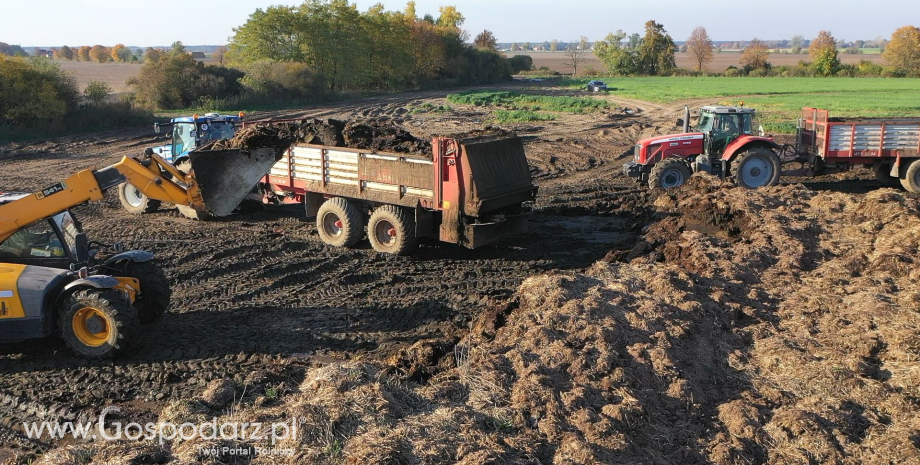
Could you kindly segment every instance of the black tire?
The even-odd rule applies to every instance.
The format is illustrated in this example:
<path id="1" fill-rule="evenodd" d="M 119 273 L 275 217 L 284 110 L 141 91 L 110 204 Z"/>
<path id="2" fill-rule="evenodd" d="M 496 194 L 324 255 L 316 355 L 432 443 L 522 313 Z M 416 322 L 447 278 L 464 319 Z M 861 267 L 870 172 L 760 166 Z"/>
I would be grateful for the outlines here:
<path id="1" fill-rule="evenodd" d="M 113 270 L 113 275 L 136 278 L 140 282 L 140 291 L 137 295 L 133 305 L 136 310 L 137 316 L 140 323 L 148 323 L 157 319 L 168 309 L 171 299 L 171 288 L 168 280 L 161 268 L 152 261 L 140 262 L 129 261 L 124 266 L 118 267 L 117 271 Z"/>
<path id="2" fill-rule="evenodd" d="M 900 178 L 900 182 L 904 189 L 911 193 L 920 194 L 920 159 L 914 159 L 906 168 L 902 168 L 903 174 Z"/>
<path id="3" fill-rule="evenodd" d="M 886 187 L 896 188 L 901 186 L 899 178 L 890 175 L 891 169 L 890 165 L 880 164 L 875 164 L 872 168 L 874 174 L 877 180 Z"/>
<path id="4" fill-rule="evenodd" d="M 368 238 L 374 250 L 383 253 L 388 253 L 396 255 L 408 255 L 415 251 L 418 246 L 415 221 L 406 209 L 390 205 L 384 205 L 374 210 L 368 223 Z"/>
<path id="5" fill-rule="evenodd" d="M 649 175 L 649 186 L 653 188 L 659 187 L 667 189 L 676 188 L 686 183 L 692 174 L 691 169 L 683 159 L 677 158 L 668 158 L 656 164 L 652 169 Z"/>
<path id="6" fill-rule="evenodd" d="M 340 247 L 353 247 L 363 238 L 364 232 L 363 227 L 364 223 L 363 216 L 355 204 L 341 197 L 336 197 L 327 200 L 320 206 L 316 219 L 317 229 L 321 239 L 327 244 Z"/>
<path id="7" fill-rule="evenodd" d="M 134 342 L 139 333 L 139 324 L 136 311 L 127 299 L 120 292 L 110 289 L 92 289 L 78 291 L 69 297 L 59 310 L 59 327 L 63 340 L 68 347 L 80 356 L 91 359 L 109 359 L 121 354 L 128 350 Z"/>
<path id="8" fill-rule="evenodd" d="M 124 183 L 118 186 L 118 193 L 119 199 L 124 209 L 130 213 L 135 214 L 151 213 L 157 211 L 161 205 L 161 201 L 150 199 L 139 191 L 136 187 L 128 183 Z"/>
<path id="9" fill-rule="evenodd" d="M 778 184 L 781 172 L 781 164 L 776 154 L 767 148 L 761 147 L 755 147 L 742 152 L 732 163 L 731 174 L 735 179 L 738 186 L 749 189 L 754 189 Z"/>

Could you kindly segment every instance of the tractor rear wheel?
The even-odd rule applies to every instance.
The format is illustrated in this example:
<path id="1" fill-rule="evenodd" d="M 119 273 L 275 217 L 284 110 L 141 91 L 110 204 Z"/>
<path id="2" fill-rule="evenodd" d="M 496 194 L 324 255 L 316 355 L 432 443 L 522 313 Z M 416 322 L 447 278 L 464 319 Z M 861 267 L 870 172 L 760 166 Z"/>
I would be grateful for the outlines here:
<path id="1" fill-rule="evenodd" d="M 397 255 L 408 255 L 415 251 L 418 245 L 415 222 L 406 209 L 390 205 L 383 205 L 375 210 L 371 215 L 368 225 L 368 238 L 375 251 Z"/>
<path id="2" fill-rule="evenodd" d="M 364 234 L 364 218 L 358 207 L 352 202 L 340 197 L 336 197 L 327 200 L 320 206 L 316 218 L 317 229 L 321 239 L 329 245 L 341 247 L 353 247 L 361 240 Z"/>
<path id="3" fill-rule="evenodd" d="M 740 154 L 732 164 L 732 173 L 738 186 L 750 189 L 755 189 L 766 186 L 774 185 L 778 184 L 781 172 L 781 165 L 779 159 L 773 151 L 763 147 L 754 147 Z"/>
<path id="4" fill-rule="evenodd" d="M 93 359 L 109 359 L 126 351 L 133 343 L 138 334 L 138 323 L 136 311 L 126 297 L 113 289 L 91 289 L 76 292 L 66 300 L 59 312 L 59 325 L 64 342 L 69 348 L 82 357 Z"/>
<path id="5" fill-rule="evenodd" d="M 904 189 L 911 193 L 920 194 L 920 159 L 914 159 L 903 171 L 904 175 L 900 177 L 900 182 Z"/>
<path id="6" fill-rule="evenodd" d="M 691 169 L 683 159 L 677 158 L 668 158 L 656 164 L 652 169 L 649 175 L 649 186 L 653 188 L 659 187 L 667 189 L 676 188 L 686 183 L 692 173 Z"/>
<path id="7" fill-rule="evenodd" d="M 134 186 L 128 183 L 124 183 L 118 186 L 119 199 L 123 207 L 130 213 L 134 214 L 151 213 L 157 211 L 161 205 L 161 201 L 148 198 L 147 196 L 142 193 Z"/>
<path id="8" fill-rule="evenodd" d="M 140 289 L 133 305 L 136 310 L 140 323 L 148 323 L 154 321 L 166 311 L 169 306 L 171 297 L 171 291 L 168 279 L 161 268 L 151 261 L 141 262 L 129 261 L 119 275 L 139 279 Z"/>

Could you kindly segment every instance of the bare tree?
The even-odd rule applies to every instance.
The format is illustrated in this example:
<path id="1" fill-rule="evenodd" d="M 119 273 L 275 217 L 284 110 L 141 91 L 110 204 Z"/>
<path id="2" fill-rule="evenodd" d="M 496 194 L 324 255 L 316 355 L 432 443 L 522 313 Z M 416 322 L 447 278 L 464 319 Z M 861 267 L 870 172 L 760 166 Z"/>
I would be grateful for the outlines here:
<path id="1" fill-rule="evenodd" d="M 581 36 L 579 43 L 570 43 L 565 52 L 568 60 L 564 65 L 573 69 L 573 76 L 577 76 L 579 64 L 585 61 L 586 57 L 585 56 L 589 51 L 588 42 L 586 36 Z"/>
<path id="2" fill-rule="evenodd" d="M 687 53 L 694 59 L 697 71 L 702 71 L 706 64 L 713 60 L 713 43 L 704 27 L 697 27 L 692 32 L 690 38 L 686 41 Z"/>
<path id="3" fill-rule="evenodd" d="M 484 50 L 497 50 L 497 40 L 492 32 L 488 30 L 484 30 L 484 31 L 477 35 L 474 41 L 474 45 L 478 48 Z"/>
<path id="4" fill-rule="evenodd" d="M 223 65 L 225 56 L 228 50 L 227 46 L 218 46 L 214 51 L 212 55 L 213 59 L 219 63 L 217 64 Z"/>

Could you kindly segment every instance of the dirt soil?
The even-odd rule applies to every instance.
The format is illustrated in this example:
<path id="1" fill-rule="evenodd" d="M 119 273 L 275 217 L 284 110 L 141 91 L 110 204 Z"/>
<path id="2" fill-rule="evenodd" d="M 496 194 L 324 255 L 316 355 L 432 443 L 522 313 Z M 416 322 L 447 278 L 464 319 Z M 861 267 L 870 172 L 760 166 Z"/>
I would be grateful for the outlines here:
<path id="1" fill-rule="evenodd" d="M 143 216 L 127 215 L 114 197 L 77 208 L 92 239 L 153 251 L 172 282 L 173 304 L 164 318 L 143 328 L 146 336 L 129 356 L 111 363 L 89 363 L 69 354 L 55 338 L 0 346 L 0 459 L 18 463 L 422 463 L 905 463 L 918 461 L 917 325 L 920 296 L 915 262 L 920 228 L 918 197 L 881 187 L 861 172 L 749 192 L 694 176 L 692 185 L 670 193 L 640 189 L 620 173 L 637 138 L 670 131 L 682 104 L 666 107 L 608 97 L 614 105 L 640 111 L 571 115 L 552 122 L 508 126 L 522 137 L 539 194 L 528 234 L 476 251 L 430 242 L 411 258 L 376 255 L 367 244 L 349 251 L 325 247 L 300 208 L 268 208 L 211 222 L 190 222 L 171 209 Z M 298 420 L 298 433 L 278 446 L 295 448 L 295 456 L 204 456 L 202 446 L 227 445 L 251 451 L 265 442 L 200 440 L 160 444 L 27 440 L 22 421 L 95 419 L 106 405 L 121 408 L 120 421 Z M 105 165 L 163 142 L 144 129 L 3 146 L 1 190 L 31 191 L 60 180 L 61 174 Z M 253 118 L 365 119 L 392 124 L 421 138 L 483 129 L 489 122 L 488 108 L 455 106 L 448 112 L 412 111 L 426 103 L 444 104 L 444 91 L 382 97 L 296 112 L 266 112 Z"/>

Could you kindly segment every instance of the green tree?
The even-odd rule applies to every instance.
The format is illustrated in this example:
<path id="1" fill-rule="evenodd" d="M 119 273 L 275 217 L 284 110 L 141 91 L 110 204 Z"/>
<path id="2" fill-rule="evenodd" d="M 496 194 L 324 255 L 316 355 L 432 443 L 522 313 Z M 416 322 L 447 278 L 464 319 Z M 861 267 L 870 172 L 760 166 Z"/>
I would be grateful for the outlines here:
<path id="1" fill-rule="evenodd" d="M 28 60 L 22 57 L 10 57 L 0 54 L 0 127 L 19 129 L 27 129 L 41 127 L 47 131 L 56 129 L 63 125 L 65 117 L 77 108 L 79 95 L 74 78 L 61 70 L 57 64 L 49 60 Z"/>
<path id="2" fill-rule="evenodd" d="M 666 74 L 676 67 L 674 54 L 676 50 L 674 42 L 662 25 L 653 21 L 648 21 L 645 26 L 645 35 L 641 43 L 638 47 L 638 62 L 640 73 L 650 75 Z"/>
<path id="3" fill-rule="evenodd" d="M 195 61 L 180 42 L 175 42 L 169 52 L 153 52 L 149 48 L 143 67 L 138 75 L 127 82 L 135 88 L 135 99 L 138 104 L 144 107 L 156 110 L 186 108 L 204 96 L 214 98 L 224 98 L 238 94 L 243 89 L 239 81 L 243 77 L 243 73 L 233 69 L 214 66 L 206 66 Z"/>
<path id="4" fill-rule="evenodd" d="M 603 62 L 609 73 L 617 75 L 631 75 L 636 73 L 638 69 L 638 51 L 629 47 L 622 42 L 628 35 L 620 29 L 615 33 L 609 33 L 603 41 L 596 42 L 594 48 L 595 55 Z"/>
<path id="5" fill-rule="evenodd" d="M 905 26 L 896 30 L 892 35 L 891 40 L 886 44 L 883 56 L 887 62 L 902 72 L 908 75 L 916 76 L 920 75 L 920 28 L 913 26 Z"/>
<path id="6" fill-rule="evenodd" d="M 266 59 L 278 61 L 303 61 L 305 57 L 302 47 L 304 40 L 303 35 L 305 31 L 304 16 L 297 7 L 271 6 L 264 10 L 258 9 L 251 15 L 245 24 L 233 29 L 234 35 L 229 47 L 234 59 L 240 62 L 245 62 Z M 312 2 L 312 8 L 316 8 L 317 2 Z M 307 8 L 308 2 L 300 9 Z"/>
<path id="7" fill-rule="evenodd" d="M 841 66 L 838 56 L 837 40 L 828 31 L 822 30 L 815 39 L 812 40 L 809 49 L 809 54 L 814 63 L 814 67 L 817 74 L 824 76 L 831 76 L 835 75 Z"/>
<path id="8" fill-rule="evenodd" d="M 439 11 L 440 15 L 436 23 L 440 26 L 459 29 L 465 21 L 465 17 L 457 10 L 455 6 L 440 6 Z"/>
<path id="9" fill-rule="evenodd" d="M 131 61 L 132 51 L 126 47 L 122 44 L 117 44 L 110 50 L 110 54 L 113 61 L 124 63 Z"/>

